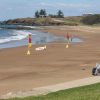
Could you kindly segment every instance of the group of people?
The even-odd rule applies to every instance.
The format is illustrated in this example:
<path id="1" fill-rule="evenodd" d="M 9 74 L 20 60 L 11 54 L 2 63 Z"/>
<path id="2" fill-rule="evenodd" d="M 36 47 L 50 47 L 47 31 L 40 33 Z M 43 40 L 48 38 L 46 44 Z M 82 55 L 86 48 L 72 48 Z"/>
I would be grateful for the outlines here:
<path id="1" fill-rule="evenodd" d="M 33 35 L 29 34 L 28 39 L 28 48 L 27 55 L 30 55 L 31 54 L 30 50 L 31 52 L 32 44 L 32 36 Z M 66 48 L 70 47 L 69 46 L 69 42 L 72 41 L 72 36 L 67 33 L 68 34 L 64 37 L 67 38 L 67 43 Z M 39 47 L 34 50 L 42 50 L 46 49 L 46 45 L 43 47 Z"/>

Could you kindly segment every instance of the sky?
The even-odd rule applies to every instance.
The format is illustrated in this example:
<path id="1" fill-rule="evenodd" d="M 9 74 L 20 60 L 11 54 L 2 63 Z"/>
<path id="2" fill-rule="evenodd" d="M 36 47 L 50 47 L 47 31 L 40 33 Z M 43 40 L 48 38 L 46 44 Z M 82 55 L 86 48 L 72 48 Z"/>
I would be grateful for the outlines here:
<path id="1" fill-rule="evenodd" d="M 65 16 L 74 16 L 78 15 L 87 14 L 89 13 L 90 15 L 91 13 L 94 14 L 99 13 L 100 15 L 100 0 L 0 0 L 0 21 L 11 19 L 20 18 L 30 17 L 34 17 L 34 13 L 36 10 L 45 9 L 46 9 L 47 13 L 54 14 L 56 14 L 58 10 L 62 10 Z"/>

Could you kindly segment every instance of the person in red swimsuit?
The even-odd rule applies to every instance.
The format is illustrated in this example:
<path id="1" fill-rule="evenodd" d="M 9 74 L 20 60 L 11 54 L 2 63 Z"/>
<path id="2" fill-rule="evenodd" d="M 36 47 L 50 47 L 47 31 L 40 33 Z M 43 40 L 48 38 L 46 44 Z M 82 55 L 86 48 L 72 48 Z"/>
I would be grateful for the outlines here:
<path id="1" fill-rule="evenodd" d="M 30 55 L 31 54 L 30 50 L 32 47 L 32 36 L 33 35 L 29 34 L 28 39 L 28 48 L 27 55 Z"/>
<path id="2" fill-rule="evenodd" d="M 66 37 L 69 42 L 70 38 L 70 37 L 68 33 L 67 33 Z"/>
<path id="3" fill-rule="evenodd" d="M 32 46 L 32 38 L 31 34 L 29 34 L 28 41 L 28 48 L 31 48 Z"/>
<path id="4" fill-rule="evenodd" d="M 67 43 L 66 48 L 69 48 L 70 36 L 67 32 L 66 39 L 67 37 Z"/>

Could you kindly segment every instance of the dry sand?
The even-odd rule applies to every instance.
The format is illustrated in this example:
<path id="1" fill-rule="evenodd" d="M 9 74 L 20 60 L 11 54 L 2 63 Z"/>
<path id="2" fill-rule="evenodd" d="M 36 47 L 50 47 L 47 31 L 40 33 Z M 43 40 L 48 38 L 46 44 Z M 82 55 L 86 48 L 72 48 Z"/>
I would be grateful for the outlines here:
<path id="1" fill-rule="evenodd" d="M 43 51 L 35 51 L 35 47 L 38 47 L 34 45 L 31 51 L 32 54 L 29 56 L 26 55 L 27 47 L 20 47 L 8 49 L 4 49 L 0 50 L 0 95 L 3 95 L 9 93 L 9 92 L 26 91 L 33 89 L 33 88 L 45 86 L 52 85 L 60 83 L 67 82 L 75 80 L 84 78 L 91 77 L 91 71 L 93 67 L 98 62 L 100 62 L 100 28 L 86 27 L 78 27 L 80 26 L 73 27 L 63 26 L 61 27 L 51 28 L 47 28 L 44 30 L 40 30 L 43 31 L 47 31 L 53 34 L 58 35 L 65 35 L 67 31 L 68 32 L 74 36 L 78 36 L 80 38 L 84 40 L 84 42 L 82 43 L 75 44 L 71 44 L 69 48 L 67 50 L 65 47 L 66 44 L 64 43 L 51 43 L 47 45 L 47 50 Z"/>
<path id="2" fill-rule="evenodd" d="M 94 84 L 100 82 L 100 76 L 95 76 L 97 77 L 92 77 L 81 79 L 76 80 L 63 83 L 52 85 L 42 87 L 34 88 L 28 91 L 22 91 L 14 92 L 10 92 L 5 95 L 2 95 L 0 98 L 3 99 L 15 98 L 16 97 L 21 98 L 29 96 L 32 96 L 45 95 L 49 93 L 56 92 L 56 91 L 68 89 L 77 87 L 87 85 Z"/>

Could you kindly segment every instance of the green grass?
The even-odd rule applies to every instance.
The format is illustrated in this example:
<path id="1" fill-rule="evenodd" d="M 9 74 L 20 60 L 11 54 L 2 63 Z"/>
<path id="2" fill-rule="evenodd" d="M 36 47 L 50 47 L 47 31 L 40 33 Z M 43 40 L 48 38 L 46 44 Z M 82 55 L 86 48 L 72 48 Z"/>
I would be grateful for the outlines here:
<path id="1" fill-rule="evenodd" d="M 50 93 L 44 96 L 40 96 L 36 97 L 32 96 L 34 97 L 19 98 L 7 99 L 8 100 L 100 100 L 100 83 L 96 84 L 94 84 L 92 85 L 86 86 L 75 88 L 64 90 L 58 92 Z"/>

